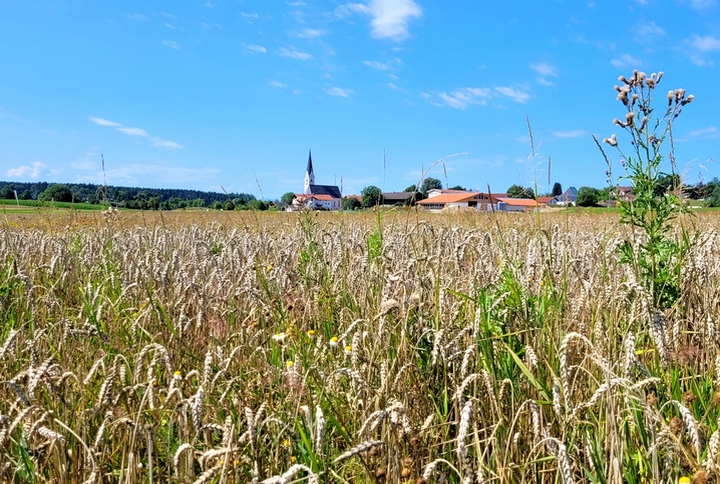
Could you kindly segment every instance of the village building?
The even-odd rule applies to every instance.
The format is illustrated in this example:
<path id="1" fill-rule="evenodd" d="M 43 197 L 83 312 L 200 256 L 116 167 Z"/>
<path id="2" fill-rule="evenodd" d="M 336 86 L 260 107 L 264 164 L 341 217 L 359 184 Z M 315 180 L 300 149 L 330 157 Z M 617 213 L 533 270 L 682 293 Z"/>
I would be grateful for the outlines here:
<path id="1" fill-rule="evenodd" d="M 381 202 L 382 205 L 404 205 L 413 206 L 419 201 L 423 199 L 422 193 L 415 191 L 417 192 L 383 192 Z"/>
<path id="2" fill-rule="evenodd" d="M 315 184 L 315 177 L 312 159 L 312 155 L 310 150 L 304 181 L 304 191 L 300 194 L 295 194 L 291 210 L 310 209 L 321 209 L 333 211 L 342 209 L 342 197 L 340 189 L 334 185 L 323 185 Z"/>

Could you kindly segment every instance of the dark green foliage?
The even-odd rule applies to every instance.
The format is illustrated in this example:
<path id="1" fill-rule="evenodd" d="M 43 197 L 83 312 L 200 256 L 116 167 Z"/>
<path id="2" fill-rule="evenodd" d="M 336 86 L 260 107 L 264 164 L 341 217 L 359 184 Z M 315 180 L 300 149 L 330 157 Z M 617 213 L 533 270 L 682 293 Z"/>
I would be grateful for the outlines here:
<path id="1" fill-rule="evenodd" d="M 283 194 L 280 199 L 284 204 L 288 205 L 292 204 L 293 199 L 295 198 L 295 194 L 292 192 L 288 192 L 284 194 Z"/>
<path id="2" fill-rule="evenodd" d="M 362 205 L 358 199 L 354 197 L 344 197 L 342 200 L 342 209 L 345 210 L 354 210 L 358 208 L 361 208 Z"/>
<path id="3" fill-rule="evenodd" d="M 507 189 L 507 194 L 509 198 L 535 198 L 535 195 L 533 189 L 528 187 L 524 187 L 516 184 Z"/>
<path id="4" fill-rule="evenodd" d="M 361 192 L 362 198 L 362 206 L 365 208 L 373 207 L 382 203 L 382 192 L 378 187 L 374 186 L 369 186 L 364 188 Z"/>
<path id="5" fill-rule="evenodd" d="M 584 186 L 579 189 L 576 200 L 576 205 L 583 207 L 591 207 L 597 205 L 600 199 L 600 193 L 596 188 Z"/>
<path id="6" fill-rule="evenodd" d="M 559 182 L 555 182 L 552 189 L 551 195 L 554 196 L 559 196 L 563 194 L 562 186 Z"/>
<path id="7" fill-rule="evenodd" d="M 424 197 L 427 197 L 429 191 L 433 189 L 442 189 L 442 184 L 440 180 L 432 177 L 429 177 L 424 179 L 422 184 L 420 190 Z"/>
<path id="8" fill-rule="evenodd" d="M 73 193 L 67 185 L 61 184 L 52 184 L 44 191 L 39 195 L 38 199 L 42 201 L 69 202 L 74 201 L 74 197 Z"/>

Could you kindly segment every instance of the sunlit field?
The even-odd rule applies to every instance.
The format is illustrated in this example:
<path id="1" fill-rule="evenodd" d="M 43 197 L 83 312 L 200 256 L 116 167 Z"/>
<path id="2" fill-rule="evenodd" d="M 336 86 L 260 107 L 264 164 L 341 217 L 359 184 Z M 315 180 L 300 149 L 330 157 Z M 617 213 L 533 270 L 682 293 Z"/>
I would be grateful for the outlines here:
<path id="1" fill-rule="evenodd" d="M 436 482 L 467 483 L 677 482 L 682 475 L 696 482 L 715 482 L 720 448 L 720 361 L 718 320 L 720 313 L 720 234 L 715 213 L 702 211 L 676 219 L 674 227 L 691 235 L 693 243 L 682 265 L 680 296 L 672 308 L 659 310 L 631 264 L 619 263 L 621 241 L 643 244 L 643 237 L 618 224 L 617 212 L 558 211 L 538 214 L 423 213 L 400 209 L 365 213 L 143 212 L 3 211 L 0 244 L 0 480 L 4 482 L 103 483 L 291 483 L 413 483 Z"/>

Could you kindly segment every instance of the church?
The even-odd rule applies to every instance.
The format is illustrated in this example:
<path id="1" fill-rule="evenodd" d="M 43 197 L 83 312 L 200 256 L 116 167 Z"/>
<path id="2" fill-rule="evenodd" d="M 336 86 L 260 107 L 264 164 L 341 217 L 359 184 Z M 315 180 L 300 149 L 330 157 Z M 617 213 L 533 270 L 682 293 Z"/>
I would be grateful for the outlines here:
<path id="1" fill-rule="evenodd" d="M 342 197 L 339 187 L 332 185 L 319 185 L 315 184 L 315 177 L 313 167 L 311 150 L 310 150 L 304 181 L 304 192 L 301 194 L 296 194 L 293 203 L 293 209 L 299 209 L 303 208 L 310 209 L 341 210 L 342 206 Z"/>

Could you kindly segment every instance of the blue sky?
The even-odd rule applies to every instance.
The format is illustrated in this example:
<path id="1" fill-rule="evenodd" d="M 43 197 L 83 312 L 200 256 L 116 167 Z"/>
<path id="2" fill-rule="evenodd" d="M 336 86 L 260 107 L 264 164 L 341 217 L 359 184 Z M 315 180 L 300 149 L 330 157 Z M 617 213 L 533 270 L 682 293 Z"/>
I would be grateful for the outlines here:
<path id="1" fill-rule="evenodd" d="M 541 191 L 549 191 L 556 180 L 564 186 L 605 186 L 605 164 L 591 137 L 617 134 L 621 145 L 627 140 L 611 120 L 626 113 L 612 89 L 620 74 L 630 76 L 633 69 L 665 73 L 658 94 L 681 87 L 696 96 L 674 126 L 677 163 L 689 184 L 720 175 L 720 98 L 717 90 L 720 59 L 720 7 L 717 0 L 527 0 L 514 2 L 399 0 L 255 0 L 117 1 L 3 0 L 0 19 L 0 180 L 103 183 L 100 155 L 105 155 L 107 180 L 109 184 L 245 192 L 268 198 L 301 191 L 308 150 L 312 148 L 317 184 L 341 184 L 344 194 L 358 193 L 371 183 L 387 191 L 401 190 L 419 180 L 421 171 L 447 155 L 462 153 L 434 166 L 428 174 L 452 185 L 503 192 L 512 184 L 532 185 L 536 178 Z M 530 118 L 537 157 L 531 160 L 526 117 Z M 552 158 L 549 186 L 546 158 Z"/>

